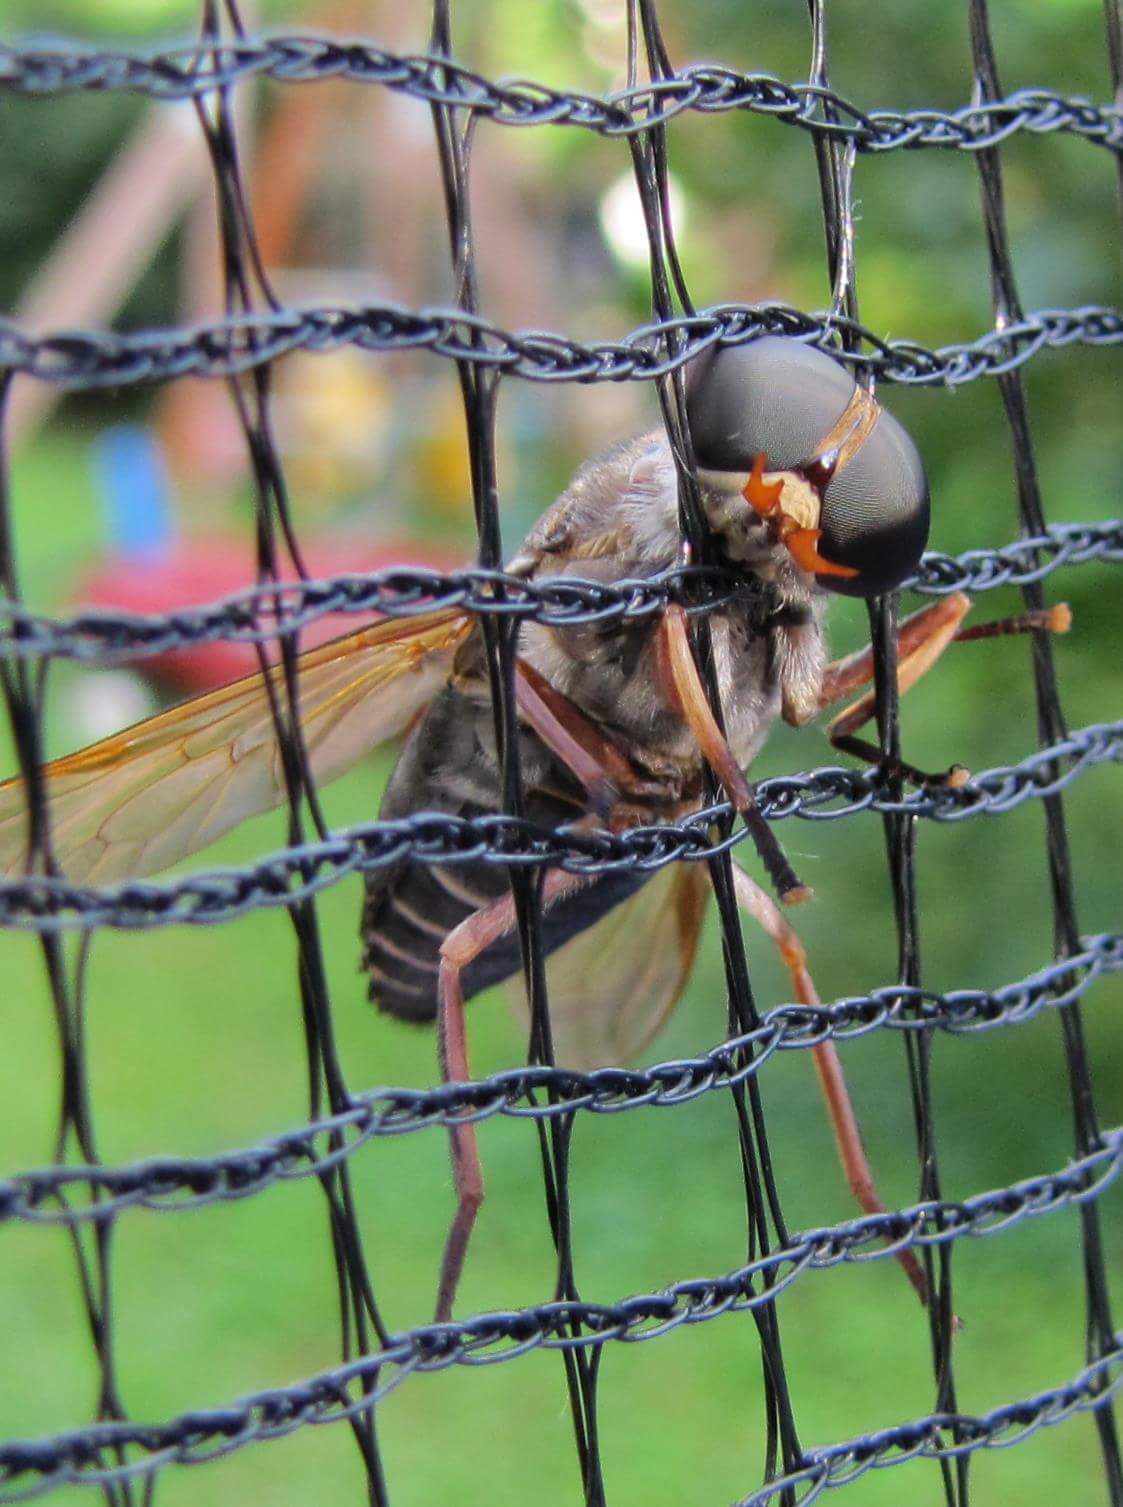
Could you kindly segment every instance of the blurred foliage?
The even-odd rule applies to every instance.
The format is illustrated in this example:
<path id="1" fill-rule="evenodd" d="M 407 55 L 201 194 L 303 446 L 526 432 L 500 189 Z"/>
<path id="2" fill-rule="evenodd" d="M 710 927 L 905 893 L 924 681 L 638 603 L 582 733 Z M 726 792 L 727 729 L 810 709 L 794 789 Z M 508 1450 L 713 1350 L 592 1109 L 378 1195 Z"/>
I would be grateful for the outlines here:
<path id="1" fill-rule="evenodd" d="M 89 1052 L 100 1152 L 107 1160 L 244 1145 L 304 1118 L 303 1046 L 287 918 L 274 913 L 211 929 L 97 937 L 88 979 Z M 303 1182 L 193 1216 L 126 1215 L 114 1239 L 118 1367 L 129 1412 L 152 1419 L 306 1374 L 336 1359 L 337 1327 L 326 1218 L 316 1185 Z M 616 255 L 601 229 L 603 195 L 629 169 L 627 147 L 573 129 L 501 130 L 481 124 L 474 147 L 477 232 L 485 309 L 500 322 L 599 337 L 627 330 L 650 312 L 645 275 Z M 686 1275 L 730 1269 L 743 1259 L 743 1207 L 730 1104 L 714 1094 L 687 1110 L 579 1120 L 572 1161 L 577 1277 L 585 1296 L 613 1298 Z M 447 301 L 453 293 L 426 107 L 371 91 L 313 85 L 254 90 L 252 127 L 264 132 L 290 91 L 311 102 L 330 87 L 332 115 L 290 260 L 319 266 L 316 296 Z M 761 1470 L 759 1354 L 751 1320 L 727 1318 L 648 1346 L 607 1348 L 601 1383 L 603 1453 L 614 1503 L 723 1501 L 748 1492 Z M 775 297 L 817 308 L 829 300 L 811 139 L 772 120 L 729 114 L 677 119 L 668 132 L 671 166 L 683 194 L 683 259 L 696 303 Z M 491 1369 L 412 1379 L 379 1412 L 390 1490 L 398 1504 L 458 1498 L 474 1471 L 494 1503 L 575 1501 L 580 1491 L 559 1359 L 541 1355 Z M 989 282 L 973 159 L 929 151 L 858 160 L 858 270 L 862 315 L 877 331 L 937 344 L 972 338 L 991 324 Z M 801 1279 L 779 1305 L 794 1404 L 805 1443 L 824 1442 L 929 1411 L 933 1398 L 925 1327 L 898 1272 L 885 1262 Z M 918 831 L 924 977 L 936 988 L 1000 983 L 1045 964 L 1053 948 L 1040 805 L 1010 816 Z M 956 1251 L 960 1407 L 979 1410 L 1069 1377 L 1083 1362 L 1076 1217 L 1059 1215 Z M 933 1086 L 943 1188 L 955 1197 L 1065 1163 L 1071 1122 L 1056 1019 L 934 1044 Z M 1002 150 L 1014 257 L 1026 306 L 1120 303 L 1118 195 L 1110 155 L 1073 139 L 1015 139 Z M 146 104 L 117 95 L 0 101 L 0 304 L 11 309 Z M 39 1433 L 91 1417 L 96 1380 L 65 1237 L 8 1228 L 0 1403 L 4 1434 Z M 784 823 L 781 836 L 819 899 L 798 918 L 826 999 L 892 979 L 897 951 L 879 822 L 867 815 L 841 823 Z M 34 605 L 56 609 L 101 539 L 87 467 L 90 439 L 111 415 L 159 412 L 153 392 L 70 400 L 14 468 L 14 531 L 23 589 Z M 1042 354 L 1026 371 L 1042 495 L 1052 521 L 1117 514 L 1123 465 L 1119 351 L 1078 349 Z M 386 508 L 413 509 L 421 532 L 469 531 L 470 509 L 455 459 L 455 374 L 435 357 L 396 362 L 366 492 L 351 478 L 333 501 L 351 528 L 376 527 Z M 935 547 L 951 551 L 1009 540 L 1018 532 L 1009 442 L 995 384 L 948 391 L 895 389 L 883 396 L 916 435 L 932 473 Z M 352 1164 L 376 1289 L 391 1329 L 426 1317 L 451 1200 L 444 1137 L 434 1132 L 371 1145 Z M 1029 649 L 1014 640 L 958 648 L 904 706 L 905 752 L 921 764 L 984 767 L 1022 757 L 1036 740 Z M 966 6 L 832 7 L 832 82 L 865 107 L 955 107 L 971 97 Z M 499 411 L 505 534 L 510 548 L 589 450 L 655 419 L 655 393 L 637 384 L 579 390 L 506 384 Z M 602 92 L 623 83 L 623 8 L 594 0 L 454 6 L 458 55 L 481 70 Z M 481 1135 L 489 1193 L 459 1303 L 462 1313 L 540 1300 L 554 1282 L 536 1142 L 527 1125 L 490 1122 Z M 57 1049 L 38 945 L 6 937 L 0 1168 L 40 1164 L 53 1154 Z M 345 1501 L 363 1493 L 347 1430 L 312 1430 L 161 1481 L 162 1502 Z M 358 885 L 349 881 L 320 902 L 342 1059 L 352 1086 L 433 1081 L 433 1038 L 373 1015 L 356 972 Z M 1088 0 L 1021 0 L 994 10 L 1004 89 L 1035 85 L 1106 99 L 1109 85 L 1100 6 Z M 804 78 L 809 47 L 803 0 L 667 0 L 661 8 L 670 54 Z M 850 1215 L 804 1053 L 771 1062 L 762 1080 L 785 1212 L 793 1229 Z M 1074 726 L 1118 715 L 1121 597 L 1109 567 L 1086 566 L 1049 582 L 1075 606 L 1075 633 L 1055 646 L 1066 712 Z M 891 1203 L 916 1196 L 916 1157 L 901 1041 L 881 1033 L 845 1049 L 871 1157 Z M 972 1465 L 978 1502 L 1097 1500 L 1098 1453 L 1086 1418 Z M 1119 798 L 1113 770 L 1082 779 L 1066 799 L 1082 927 L 1119 927 Z M 173 0 L 6 0 L 6 26 L 132 40 L 192 32 L 196 7 Z M 697 1051 L 725 1032 L 719 944 L 711 927 L 692 989 L 650 1058 Z M 1123 1119 L 1123 990 L 1106 982 L 1089 997 L 1088 1045 L 1104 1123 Z M 180 319 L 183 239 L 174 236 L 116 317 L 124 325 Z M 523 1036 L 497 996 L 472 1007 L 473 1067 L 481 1074 L 520 1059 Z M 386 2 L 333 23 L 403 49 L 425 46 L 428 12 Z M 940 1502 L 937 1472 L 916 1464 L 863 1480 L 862 1504 Z M 386 756 L 325 793 L 334 825 L 371 817 Z M 776 731 L 757 772 L 807 768 L 829 758 L 814 732 Z M 236 832 L 204 860 L 241 863 L 285 841 L 280 814 Z M 71 666 L 49 672 L 48 737 L 52 753 L 70 746 Z M 330 466 L 300 470 L 294 505 L 302 529 L 323 521 Z M 760 1009 L 787 998 L 788 982 L 768 948 L 747 936 Z M 258 8 L 265 23 L 311 29 L 346 11 L 293 3 Z M 832 620 L 840 651 L 865 637 L 864 608 L 840 602 Z M 1119 1193 L 1103 1200 L 1108 1267 L 1123 1262 Z M 249 535 L 244 476 L 206 506 L 236 509 Z M 185 528 L 202 516 L 198 482 L 180 476 Z M 1017 610 L 1017 593 L 991 592 L 979 617 Z"/>

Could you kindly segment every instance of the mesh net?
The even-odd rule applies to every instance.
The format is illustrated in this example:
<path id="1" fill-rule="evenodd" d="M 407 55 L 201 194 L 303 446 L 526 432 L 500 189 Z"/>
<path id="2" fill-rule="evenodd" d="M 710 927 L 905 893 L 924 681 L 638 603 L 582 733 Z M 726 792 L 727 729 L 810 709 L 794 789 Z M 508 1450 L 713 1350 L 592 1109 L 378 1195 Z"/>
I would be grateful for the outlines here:
<path id="1" fill-rule="evenodd" d="M 1060 348 L 1123 345 L 1123 314 L 1105 305 L 1025 311 L 1014 275 L 1003 193 L 1003 143 L 1044 134 L 1117 154 L 1123 146 L 1121 111 L 1039 88 L 1002 93 L 984 0 L 968 0 L 974 97 L 960 110 L 865 111 L 831 88 L 822 3 L 811 1 L 812 74 L 800 85 L 713 65 L 675 66 L 649 0 L 627 8 L 628 87 L 604 97 L 482 77 L 454 57 L 448 1 L 436 0 L 428 52 L 413 56 L 342 38 L 249 35 L 231 1 L 207 0 L 198 42 L 144 51 L 53 41 L 0 48 L 0 91 L 32 97 L 106 90 L 192 104 L 214 169 L 226 304 L 223 317 L 173 328 L 32 330 L 0 320 L 4 402 L 16 378 L 87 395 L 192 377 L 228 379 L 252 467 L 259 585 L 214 604 L 172 612 L 48 614 L 20 601 L 14 510 L 0 469 L 1 666 L 15 749 L 41 833 L 44 668 L 55 659 L 111 664 L 219 642 L 277 646 L 290 690 L 273 707 L 290 800 L 287 845 L 171 878 L 100 888 L 41 871 L 0 884 L 2 925 L 34 935 L 48 983 L 62 1086 L 53 1163 L 0 1182 L 0 1221 L 36 1241 L 61 1226 L 94 1368 L 96 1411 L 0 1444 L 0 1500 L 13 1501 L 74 1483 L 99 1483 L 111 1503 L 142 1500 L 195 1465 L 332 1422 L 345 1422 L 357 1449 L 353 1494 L 379 1503 L 410 1496 L 387 1420 L 390 1393 L 434 1386 L 420 1377 L 559 1352 L 576 1452 L 564 1499 L 608 1500 L 605 1433 L 637 1426 L 601 1373 L 607 1355 L 641 1340 L 643 1365 L 675 1330 L 753 1322 L 737 1384 L 747 1445 L 736 1467 L 742 1504 L 810 1502 L 830 1485 L 872 1502 L 870 1472 L 923 1459 L 903 1480 L 932 1501 L 967 1504 L 984 1456 L 1063 1422 L 1081 1441 L 1064 1462 L 1070 1481 L 1123 1504 L 1123 1476 L 1111 1396 L 1123 1375 L 1123 1338 L 1113 1327 L 1108 1278 L 1121 1227 L 1104 1196 L 1123 1163 L 1123 1130 L 1101 1128 L 1080 1004 L 1099 979 L 1123 967 L 1123 934 L 1081 935 L 1063 796 L 1095 766 L 1120 762 L 1123 721 L 1065 725 L 1050 642 L 1035 638 L 1031 663 L 1037 742 L 958 789 L 914 790 L 855 767 L 769 775 L 755 787 L 765 817 L 826 824 L 879 812 L 896 944 L 895 981 L 820 1007 L 756 1004 L 731 885 L 731 851 L 747 835 L 719 794 L 684 822 L 615 833 L 545 831 L 522 817 L 511 682 L 518 626 L 651 619 L 673 602 L 690 605 L 706 665 L 706 614 L 729 600 L 739 583 L 705 563 L 650 580 L 598 584 L 512 578 L 503 572 L 496 404 L 509 383 L 656 384 L 671 436 L 684 434 L 682 367 L 706 347 L 781 332 L 823 347 L 887 385 L 997 385 L 1011 441 L 1017 518 L 988 509 L 985 528 L 1009 543 L 927 556 L 909 589 L 931 596 L 1017 586 L 1029 608 L 1042 606 L 1046 579 L 1082 566 L 1111 592 L 1109 566 L 1123 560 L 1123 523 L 1051 523 L 1044 513 L 1025 392 L 1030 372 Z M 293 934 L 310 1109 L 298 1127 L 219 1154 L 101 1157 L 93 1120 L 108 1092 L 93 1080 L 87 1000 L 91 945 L 102 933 L 238 921 L 271 907 L 285 910 Z M 396 93 L 433 116 L 457 306 L 409 309 L 374 301 L 291 306 L 278 295 L 259 255 L 234 118 L 239 88 L 263 77 L 285 90 L 328 79 Z M 527 1064 L 463 1084 L 356 1091 L 344 1073 L 319 907 L 344 879 L 406 858 L 431 864 L 480 859 L 507 869 L 515 898 L 532 1026 Z M 465 415 L 479 564 L 459 572 L 400 568 L 308 580 L 270 416 L 273 363 L 297 350 L 321 355 L 351 347 L 378 353 L 423 352 L 456 368 Z M 291 693 L 300 633 L 335 613 L 404 616 L 435 606 L 458 606 L 481 621 L 506 768 L 505 811 L 466 820 L 427 813 L 330 830 L 308 776 Z M 191 1300 L 115 1257 L 118 1231 L 147 1215 L 280 1197 L 279 1184 L 313 1186 L 327 1214 L 340 1348 L 337 1364 L 291 1365 L 303 1379 L 136 1416 L 119 1358 L 142 1331 L 160 1369 L 177 1367 L 165 1316 Z M 552 1065 L 537 880 L 551 867 L 590 874 L 705 862 L 718 900 L 729 1034 L 718 1046 L 640 1067 L 575 1072 Z M 648 242 L 652 319 L 624 338 L 592 341 L 502 327 L 482 312 L 469 188 L 479 122 L 599 133 L 630 154 Z M 395 1262 L 378 1222 L 388 1195 L 362 1173 L 373 1143 L 467 1121 L 508 1120 L 519 1137 L 536 1136 L 555 1271 L 552 1296 L 440 1325 L 392 1320 L 378 1297 Z M 722 1136 L 736 1147 L 744 1209 L 743 1258 L 735 1268 L 593 1301 L 579 1292 L 571 1152 L 576 1129 L 599 1118 L 618 1140 L 652 1117 L 629 1112 L 723 1100 Z M 820 316 L 777 302 L 694 308 L 675 246 L 668 165 L 669 122 L 736 111 L 808 133 L 818 170 L 833 305 Z M 858 317 L 853 176 L 860 157 L 924 148 L 951 155 L 980 185 L 993 322 L 977 337 L 942 347 L 883 336 Z M 875 1035 L 898 1043 L 894 1080 L 907 1083 L 915 1129 L 906 1159 L 920 1185 L 891 1212 L 791 1229 L 782 1209 L 791 1189 L 764 1084 L 787 1052 Z M 945 1196 L 932 1061 L 940 1043 L 1050 1016 L 1050 1070 L 1062 1063 L 1073 1132 L 1067 1162 L 984 1193 Z M 993 846 L 1022 806 L 1043 814 L 1053 949 L 996 913 L 1024 962 L 1014 983 L 934 988 L 922 976 L 916 848 L 920 826 L 986 826 Z M 860 1338 L 830 1340 L 861 1262 L 884 1284 L 893 1251 L 918 1251 L 935 1296 L 909 1332 L 913 1360 L 927 1352 L 927 1408 L 878 1417 L 827 1447 L 807 1444 L 823 1418 L 804 1356 L 793 1367 L 779 1318 L 844 1267 L 820 1308 L 812 1366 L 840 1376 Z M 995 1235 L 1068 1209 L 1039 1297 L 1071 1317 L 1073 1365 L 997 1406 L 960 1373 L 956 1312 L 974 1323 L 970 1281 L 951 1286 L 970 1237 Z M 899 753 L 893 600 L 870 605 L 882 750 Z M 706 561 L 695 477 L 681 476 L 683 532 Z M 1104 81 L 1120 87 L 1121 11 L 1107 0 Z M 687 1417 L 690 1377 L 702 1353 L 678 1351 L 668 1375 Z M 459 1479 L 482 1494 L 495 1488 L 495 1463 L 461 1462 Z M 870 1330 L 876 1365 L 902 1367 L 894 1336 Z M 11 1365 L 21 1387 L 52 1389 L 26 1359 Z M 430 1444 L 443 1438 L 440 1397 L 424 1407 Z M 508 1415 L 493 1427 L 518 1462 L 518 1431 Z M 699 1501 L 730 1493 L 712 1484 L 695 1456 Z M 670 1207 L 693 1208 L 668 1173 Z M 290 1279 L 281 1313 L 303 1301 Z M 211 1236 L 233 1249 L 235 1225 Z M 535 1492 L 552 1500 L 546 1465 Z M 238 1009 L 233 982 L 219 1008 Z M 196 983 L 223 996 L 223 978 Z"/>

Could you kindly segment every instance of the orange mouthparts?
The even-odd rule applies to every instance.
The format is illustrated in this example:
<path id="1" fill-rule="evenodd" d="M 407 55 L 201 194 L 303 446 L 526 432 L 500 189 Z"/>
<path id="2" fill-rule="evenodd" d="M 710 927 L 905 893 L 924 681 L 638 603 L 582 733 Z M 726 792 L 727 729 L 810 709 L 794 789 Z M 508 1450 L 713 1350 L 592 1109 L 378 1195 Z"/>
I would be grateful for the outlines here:
<path id="1" fill-rule="evenodd" d="M 800 569 L 814 574 L 850 578 L 860 574 L 857 569 L 830 561 L 819 552 L 817 545 L 823 530 L 804 526 L 784 511 L 780 500 L 784 489 L 783 478 L 768 483 L 763 478 L 767 467 L 767 456 L 762 452 L 755 457 L 751 474 L 743 489 L 745 499 L 757 514 L 771 523 L 778 540 L 783 543 Z"/>
<path id="2" fill-rule="evenodd" d="M 783 480 L 768 483 L 763 480 L 767 462 L 767 456 L 762 452 L 756 455 L 750 476 L 743 490 L 743 495 L 756 512 L 763 518 L 772 518 L 783 516 L 780 500 L 783 489 Z"/>

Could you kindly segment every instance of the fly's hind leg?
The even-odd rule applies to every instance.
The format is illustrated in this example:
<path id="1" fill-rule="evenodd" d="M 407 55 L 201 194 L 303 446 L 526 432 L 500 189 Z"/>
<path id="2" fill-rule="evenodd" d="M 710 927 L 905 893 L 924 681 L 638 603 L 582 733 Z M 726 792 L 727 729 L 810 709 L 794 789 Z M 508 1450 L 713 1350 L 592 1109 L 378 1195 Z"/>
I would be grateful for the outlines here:
<path id="1" fill-rule="evenodd" d="M 471 1077 L 467 1048 L 462 972 L 489 947 L 514 931 L 517 922 L 513 899 L 509 894 L 470 915 L 451 931 L 441 946 L 438 991 L 438 1050 L 442 1083 L 468 1082 Z M 449 1126 L 451 1158 L 457 1205 L 442 1257 L 435 1321 L 448 1322 L 475 1221 L 484 1197 L 483 1177 L 474 1123 L 466 1121 Z M 556 869 L 547 873 L 542 886 L 541 904 L 547 906 L 588 880 Z"/>
<path id="2" fill-rule="evenodd" d="M 849 1185 L 860 1207 L 868 1214 L 880 1214 L 888 1212 L 879 1195 L 865 1151 L 839 1057 L 833 1042 L 825 1039 L 811 1049 L 841 1163 Z M 821 1003 L 808 968 L 806 952 L 797 934 L 770 896 L 735 863 L 732 868 L 736 899 L 740 907 L 756 921 L 776 945 L 789 972 L 797 1002 L 814 1008 Z M 894 1254 L 923 1304 L 928 1305 L 928 1286 L 924 1271 L 912 1249 L 901 1249 Z"/>
<path id="3" fill-rule="evenodd" d="M 900 624 L 897 635 L 898 658 L 897 677 L 899 693 L 904 694 L 934 665 L 951 643 L 1035 631 L 1067 632 L 1072 618 L 1066 603 L 967 628 L 959 626 L 973 604 L 967 595 L 957 591 L 911 615 Z M 855 735 L 876 713 L 876 693 L 871 689 L 835 716 L 828 726 L 828 736 L 833 746 L 870 763 L 884 765 L 884 755 L 876 745 Z M 818 700 L 812 716 L 873 680 L 874 660 L 872 645 L 826 667 Z M 959 786 L 970 777 L 960 765 L 935 775 L 899 761 L 888 770 L 919 786 Z"/>

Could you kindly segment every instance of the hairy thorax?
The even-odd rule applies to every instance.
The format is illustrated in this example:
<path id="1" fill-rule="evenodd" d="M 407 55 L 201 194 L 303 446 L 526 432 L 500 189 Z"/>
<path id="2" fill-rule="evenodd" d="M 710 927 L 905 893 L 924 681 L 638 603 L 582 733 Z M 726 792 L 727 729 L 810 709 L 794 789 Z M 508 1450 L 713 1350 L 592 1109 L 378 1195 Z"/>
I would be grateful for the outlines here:
<path id="1" fill-rule="evenodd" d="M 702 501 L 714 534 L 729 565 L 744 575 L 749 593 L 707 617 L 728 740 L 742 768 L 749 766 L 777 715 L 811 708 L 817 696 L 825 655 L 820 625 L 824 593 L 775 545 L 745 499 L 703 487 Z M 605 583 L 654 576 L 682 562 L 677 477 L 665 436 L 656 432 L 630 441 L 579 470 L 572 483 L 531 532 L 508 569 L 527 577 L 567 576 Z M 641 770 L 692 785 L 701 773 L 700 753 L 671 692 L 658 643 L 658 622 L 648 619 L 557 628 L 527 621 L 519 636 L 518 654 L 610 736 Z M 457 668 L 483 671 L 478 645 L 462 654 Z"/>
<path id="2" fill-rule="evenodd" d="M 559 691 L 615 740 L 639 768 L 656 774 L 672 767 L 685 773 L 701 765 L 697 745 L 670 692 L 653 621 L 608 631 L 594 627 L 554 630 L 527 625 L 520 653 Z M 745 617 L 715 613 L 710 620 L 715 666 L 729 741 L 742 766 L 750 762 L 780 709 L 780 691 L 772 669 L 773 656 L 768 636 L 755 632 Z"/>

